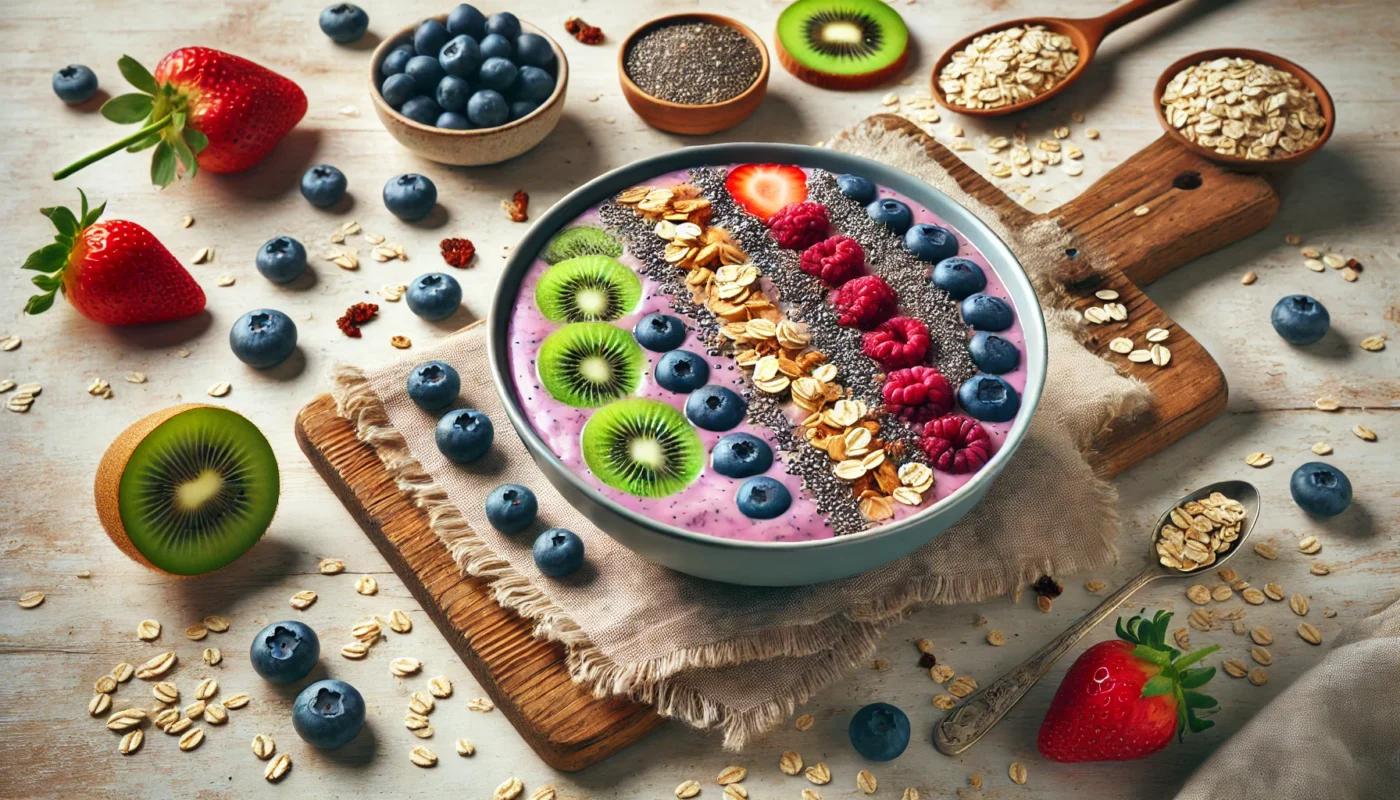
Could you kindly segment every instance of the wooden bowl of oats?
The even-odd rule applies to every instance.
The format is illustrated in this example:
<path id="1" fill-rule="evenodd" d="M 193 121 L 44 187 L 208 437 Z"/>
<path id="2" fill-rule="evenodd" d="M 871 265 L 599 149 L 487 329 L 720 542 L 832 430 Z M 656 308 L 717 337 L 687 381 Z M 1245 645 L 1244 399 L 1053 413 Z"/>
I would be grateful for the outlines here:
<path id="1" fill-rule="evenodd" d="M 1162 127 L 1172 139 L 1206 159 L 1242 172 L 1270 172 L 1295 167 L 1315 155 L 1330 137 L 1335 126 L 1335 105 L 1326 88 L 1317 78 L 1297 64 L 1274 54 L 1250 49 L 1226 48 L 1202 51 L 1179 59 L 1165 70 L 1154 88 L 1154 105 Z"/>

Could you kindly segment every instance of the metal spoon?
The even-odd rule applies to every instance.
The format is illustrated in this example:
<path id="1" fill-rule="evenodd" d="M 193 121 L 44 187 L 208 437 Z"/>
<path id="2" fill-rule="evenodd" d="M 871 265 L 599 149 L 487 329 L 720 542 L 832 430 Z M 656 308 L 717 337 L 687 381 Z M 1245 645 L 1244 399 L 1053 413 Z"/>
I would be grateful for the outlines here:
<path id="1" fill-rule="evenodd" d="M 1253 485 L 1244 481 L 1222 481 L 1205 486 L 1179 499 L 1161 517 L 1154 528 L 1149 547 L 1150 565 L 1109 596 L 1098 606 L 1009 672 L 970 696 L 964 704 L 948 712 L 934 728 L 934 743 L 941 752 L 952 756 L 965 751 L 991 730 L 1038 681 L 1061 656 L 1142 587 L 1160 578 L 1193 576 L 1222 565 L 1243 548 L 1258 518 L 1260 507 L 1260 495 Z M 1187 571 L 1160 565 L 1156 547 L 1164 526 L 1171 522 L 1171 511 L 1185 503 L 1199 500 L 1217 492 L 1241 503 L 1247 511 L 1236 541 L 1212 563 Z"/>

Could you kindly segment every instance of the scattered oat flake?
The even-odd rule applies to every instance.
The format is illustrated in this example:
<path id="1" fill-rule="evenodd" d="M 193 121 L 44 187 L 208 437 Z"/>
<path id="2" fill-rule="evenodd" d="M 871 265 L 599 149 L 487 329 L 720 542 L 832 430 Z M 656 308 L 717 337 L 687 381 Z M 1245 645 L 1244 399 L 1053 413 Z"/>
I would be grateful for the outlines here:
<path id="1" fill-rule="evenodd" d="M 18 337 L 14 336 L 5 336 L 0 338 L 0 350 L 8 352 L 16 349 L 22 344 L 22 340 Z"/>
<path id="2" fill-rule="evenodd" d="M 1240 282 L 1244 285 L 1251 285 L 1257 281 L 1257 274 L 1252 270 L 1247 272 L 1242 277 Z"/>
<path id="3" fill-rule="evenodd" d="M 590 25 L 578 17 L 571 17 L 566 20 L 564 27 L 566 31 L 582 44 L 591 45 L 601 44 L 604 38 L 604 34 L 601 28 Z"/>
<path id="4" fill-rule="evenodd" d="M 1380 351 L 1385 349 L 1385 342 L 1387 337 L 1384 335 L 1377 335 L 1368 337 L 1360 341 L 1359 346 L 1364 350 L 1375 352 Z"/>
<path id="5" fill-rule="evenodd" d="M 234 276 L 227 274 L 221 274 L 216 280 L 216 285 L 220 287 L 226 287 L 234 285 L 236 279 Z"/>
<path id="6" fill-rule="evenodd" d="M 267 765 L 264 774 L 265 779 L 270 782 L 276 782 L 282 779 L 291 768 L 291 759 L 290 754 L 284 752 L 275 756 Z"/>
<path id="7" fill-rule="evenodd" d="M 412 343 L 409 337 L 401 335 L 393 335 L 390 340 L 390 344 L 397 349 L 407 349 L 411 347 Z"/>
<path id="8" fill-rule="evenodd" d="M 815 722 L 813 715 L 809 714 L 803 714 L 796 719 L 794 725 L 797 730 L 801 731 L 805 731 L 810 729 L 814 726 Z"/>
<path id="9" fill-rule="evenodd" d="M 211 248 L 205 247 L 197 250 L 190 262 L 197 265 L 213 261 L 214 252 Z"/>
<path id="10" fill-rule="evenodd" d="M 1335 411 L 1341 408 L 1341 403 L 1335 398 L 1325 396 L 1315 400 L 1314 404 L 1317 409 L 1325 411 Z"/>
<path id="11" fill-rule="evenodd" d="M 1263 452 L 1254 452 L 1246 456 L 1245 463 L 1250 466 L 1258 468 L 1266 467 L 1273 462 L 1273 458 L 1270 454 Z"/>
<path id="12" fill-rule="evenodd" d="M 1020 762 L 1014 762 L 1009 766 L 1008 773 L 1011 780 L 1018 785 L 1024 785 L 1027 781 L 1028 777 L 1027 768 Z"/>
<path id="13" fill-rule="evenodd" d="M 317 593 L 314 591 L 306 590 L 295 593 L 290 600 L 290 605 L 297 610 L 303 610 L 309 607 L 317 601 Z"/>
<path id="14" fill-rule="evenodd" d="M 498 785 L 493 794 L 492 800 L 515 800 L 523 791 L 523 782 L 517 777 L 512 777 Z"/>
<path id="15" fill-rule="evenodd" d="M 338 110 L 341 115 L 353 117 L 359 116 L 359 109 L 353 105 L 345 105 Z"/>
<path id="16" fill-rule="evenodd" d="M 1376 441 L 1378 437 L 1376 433 L 1372 430 L 1359 423 L 1358 423 L 1351 428 L 1355 436 L 1365 441 Z"/>
<path id="17" fill-rule="evenodd" d="M 455 743 L 455 748 L 459 755 L 466 757 L 474 755 L 475 749 L 473 743 L 465 739 L 458 739 Z"/>
<path id="18" fill-rule="evenodd" d="M 228 395 L 231 389 L 231 384 L 226 381 L 221 381 L 208 388 L 207 395 L 214 397 L 222 397 Z"/>
<path id="19" fill-rule="evenodd" d="M 478 712 L 489 713 L 495 709 L 494 703 L 490 699 L 482 697 L 469 699 L 466 703 L 467 710 Z"/>
<path id="20" fill-rule="evenodd" d="M 1319 441 L 1310 448 L 1312 452 L 1317 455 L 1330 455 L 1333 451 L 1332 445 L 1325 441 Z"/>
<path id="21" fill-rule="evenodd" d="M 699 782 L 693 779 L 682 782 L 675 788 L 674 793 L 676 797 L 685 800 L 698 796 L 701 791 L 701 786 Z"/>
<path id="22" fill-rule="evenodd" d="M 31 609 L 36 607 L 44 602 L 45 596 L 44 592 L 34 591 L 30 591 L 22 594 L 18 601 L 18 605 L 24 609 Z"/>
<path id="23" fill-rule="evenodd" d="M 141 372 L 131 372 L 126 375 L 125 379 L 128 383 L 137 384 L 141 384 L 146 382 L 147 378 L 145 374 Z"/>
<path id="24" fill-rule="evenodd" d="M 356 581 L 355 588 L 358 593 L 368 596 L 377 594 L 377 581 L 372 577 L 367 575 L 361 577 Z"/>
<path id="25" fill-rule="evenodd" d="M 1099 131 L 1093 128 L 1085 129 L 1085 136 L 1089 139 L 1094 140 L 1099 138 Z"/>
<path id="26" fill-rule="evenodd" d="M 181 228 L 189 228 L 194 224 L 195 220 L 193 216 L 187 215 L 182 218 L 181 223 Z"/>

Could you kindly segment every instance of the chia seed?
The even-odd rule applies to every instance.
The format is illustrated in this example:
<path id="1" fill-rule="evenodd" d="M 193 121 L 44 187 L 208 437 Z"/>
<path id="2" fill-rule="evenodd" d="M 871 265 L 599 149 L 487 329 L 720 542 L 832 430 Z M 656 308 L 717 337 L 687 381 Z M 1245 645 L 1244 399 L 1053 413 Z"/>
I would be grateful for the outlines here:
<path id="1" fill-rule="evenodd" d="M 653 29 L 640 36 L 630 47 L 625 58 L 625 70 L 628 77 L 647 94 L 666 101 L 687 105 L 700 105 L 724 102 L 741 94 L 757 81 L 763 58 L 751 40 L 734 28 L 709 22 L 697 21 L 672 24 Z"/>

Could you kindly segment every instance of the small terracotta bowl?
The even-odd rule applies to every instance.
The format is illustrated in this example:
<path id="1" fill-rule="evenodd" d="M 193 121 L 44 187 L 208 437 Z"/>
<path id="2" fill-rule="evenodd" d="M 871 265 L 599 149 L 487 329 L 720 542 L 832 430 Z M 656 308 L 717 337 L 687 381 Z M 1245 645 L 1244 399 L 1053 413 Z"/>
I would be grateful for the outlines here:
<path id="1" fill-rule="evenodd" d="M 1153 103 L 1161 126 L 1175 142 L 1208 160 L 1225 166 L 1235 171 L 1256 173 L 1279 171 L 1297 166 L 1315 155 L 1329 139 L 1335 127 L 1335 105 L 1325 86 L 1314 76 L 1296 63 L 1270 53 L 1248 49 L 1222 48 L 1203 51 L 1181 58 L 1166 69 L 1158 80 L 1153 93 Z M 1317 97 L 1319 112 L 1326 122 L 1317 141 L 1303 150 L 1284 157 L 1262 160 L 1219 154 L 1213 149 L 1192 142 L 1171 126 L 1161 102 L 1166 85 L 1180 72 L 1189 66 L 1223 57 L 1237 57 L 1246 58 L 1292 74 Z"/>
<path id="2" fill-rule="evenodd" d="M 670 132 L 689 135 L 711 134 L 732 127 L 750 116 L 765 97 L 770 68 L 769 54 L 764 42 L 753 30 L 732 18 L 708 13 L 678 13 L 657 18 L 645 23 L 628 35 L 619 49 L 618 60 L 618 75 L 624 97 L 635 113 L 652 126 Z M 719 103 L 687 105 L 667 101 L 648 94 L 635 84 L 626 72 L 626 57 L 635 41 L 642 35 L 662 26 L 685 22 L 708 22 L 732 28 L 745 36 L 756 46 L 761 56 L 759 73 L 753 84 L 736 97 Z"/>
<path id="3" fill-rule="evenodd" d="M 462 130 L 438 128 L 410 120 L 389 106 L 379 91 L 380 65 L 389 52 L 404 44 L 411 44 L 413 34 L 419 23 L 407 27 L 380 43 L 372 55 L 369 78 L 370 94 L 378 117 L 388 132 L 403 146 L 415 153 L 436 162 L 461 166 L 478 166 L 498 163 L 519 156 L 539 144 L 556 126 L 562 114 L 568 80 L 568 63 L 564 52 L 554 40 L 537 27 L 522 21 L 522 30 L 541 35 L 550 43 L 556 58 L 556 86 L 550 97 L 529 115 L 495 128 Z M 438 15 L 432 18 L 446 24 L 447 15 Z"/>

